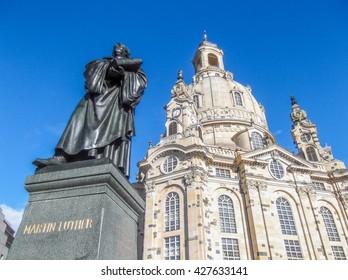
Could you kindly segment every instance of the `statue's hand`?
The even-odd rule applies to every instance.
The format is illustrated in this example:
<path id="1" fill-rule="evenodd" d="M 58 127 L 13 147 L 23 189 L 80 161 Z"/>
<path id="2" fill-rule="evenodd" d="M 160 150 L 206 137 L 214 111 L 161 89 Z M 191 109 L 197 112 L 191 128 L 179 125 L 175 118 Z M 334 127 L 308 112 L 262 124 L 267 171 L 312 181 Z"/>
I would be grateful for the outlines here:
<path id="1" fill-rule="evenodd" d="M 125 72 L 123 67 L 121 66 L 117 66 L 116 71 L 123 77 L 124 76 L 124 72 Z"/>
<path id="2" fill-rule="evenodd" d="M 124 68 L 120 66 L 114 66 L 110 67 L 110 69 L 109 74 L 112 79 L 118 80 L 122 80 L 124 76 Z"/>

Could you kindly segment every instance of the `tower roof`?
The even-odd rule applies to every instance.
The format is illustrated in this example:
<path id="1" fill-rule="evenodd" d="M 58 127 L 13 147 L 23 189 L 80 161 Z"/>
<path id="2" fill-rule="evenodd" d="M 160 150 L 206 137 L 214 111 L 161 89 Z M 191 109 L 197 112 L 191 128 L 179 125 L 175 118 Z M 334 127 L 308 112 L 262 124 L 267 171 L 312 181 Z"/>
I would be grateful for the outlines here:
<path id="1" fill-rule="evenodd" d="M 204 46 L 209 46 L 213 47 L 218 48 L 217 44 L 211 42 L 207 40 L 207 35 L 205 30 L 204 33 L 203 40 L 200 44 L 199 47 Z"/>

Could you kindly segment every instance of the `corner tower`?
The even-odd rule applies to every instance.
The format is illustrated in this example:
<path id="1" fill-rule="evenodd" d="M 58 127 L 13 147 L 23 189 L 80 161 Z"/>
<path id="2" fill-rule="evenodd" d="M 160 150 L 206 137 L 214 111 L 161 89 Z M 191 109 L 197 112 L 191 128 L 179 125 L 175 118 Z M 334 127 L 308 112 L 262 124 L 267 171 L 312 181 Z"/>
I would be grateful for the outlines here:
<path id="1" fill-rule="evenodd" d="M 290 116 L 293 123 L 291 132 L 293 140 L 298 150 L 299 156 L 303 157 L 308 161 L 321 166 L 329 172 L 335 170 L 341 169 L 345 169 L 345 166 L 343 162 L 334 158 L 332 152 L 331 147 L 327 146 L 323 147 L 320 144 L 317 130 L 316 125 L 311 122 L 307 117 L 307 113 L 301 109 L 298 103 L 296 102 L 295 97 L 291 96 L 292 108 L 292 112 Z"/>

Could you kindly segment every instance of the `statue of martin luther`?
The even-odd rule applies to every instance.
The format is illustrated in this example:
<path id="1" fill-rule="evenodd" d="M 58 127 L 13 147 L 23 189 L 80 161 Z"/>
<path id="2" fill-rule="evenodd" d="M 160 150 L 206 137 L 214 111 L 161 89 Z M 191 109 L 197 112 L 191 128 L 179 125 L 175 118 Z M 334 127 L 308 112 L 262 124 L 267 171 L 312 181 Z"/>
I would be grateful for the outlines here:
<path id="1" fill-rule="evenodd" d="M 46 159 L 37 159 L 32 163 L 40 169 L 46 166 L 63 164 L 69 162 L 84 160 L 88 159 L 109 158 L 128 179 L 129 177 L 131 138 L 135 135 L 134 122 L 134 110 L 136 106 L 140 101 L 147 83 L 147 79 L 145 74 L 141 67 L 142 59 L 130 59 L 130 50 L 123 43 L 118 43 L 114 48 L 112 56 L 90 62 L 86 65 L 86 69 L 84 73 L 85 79 L 85 95 L 82 99 L 73 113 L 55 149 L 55 153 L 53 157 Z"/>

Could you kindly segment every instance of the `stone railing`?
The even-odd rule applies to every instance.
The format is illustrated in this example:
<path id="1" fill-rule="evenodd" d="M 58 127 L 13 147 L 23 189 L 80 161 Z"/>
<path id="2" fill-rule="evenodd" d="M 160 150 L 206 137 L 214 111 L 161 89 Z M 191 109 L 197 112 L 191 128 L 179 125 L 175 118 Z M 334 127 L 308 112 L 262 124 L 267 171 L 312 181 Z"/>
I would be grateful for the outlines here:
<path id="1" fill-rule="evenodd" d="M 264 120 L 260 117 L 255 114 L 255 113 L 243 110 L 232 108 L 220 108 L 218 109 L 211 109 L 199 112 L 198 114 L 198 118 L 202 123 L 207 121 L 224 120 L 229 120 L 234 121 L 241 120 L 250 122 L 251 121 L 262 126 L 265 126 Z"/>

